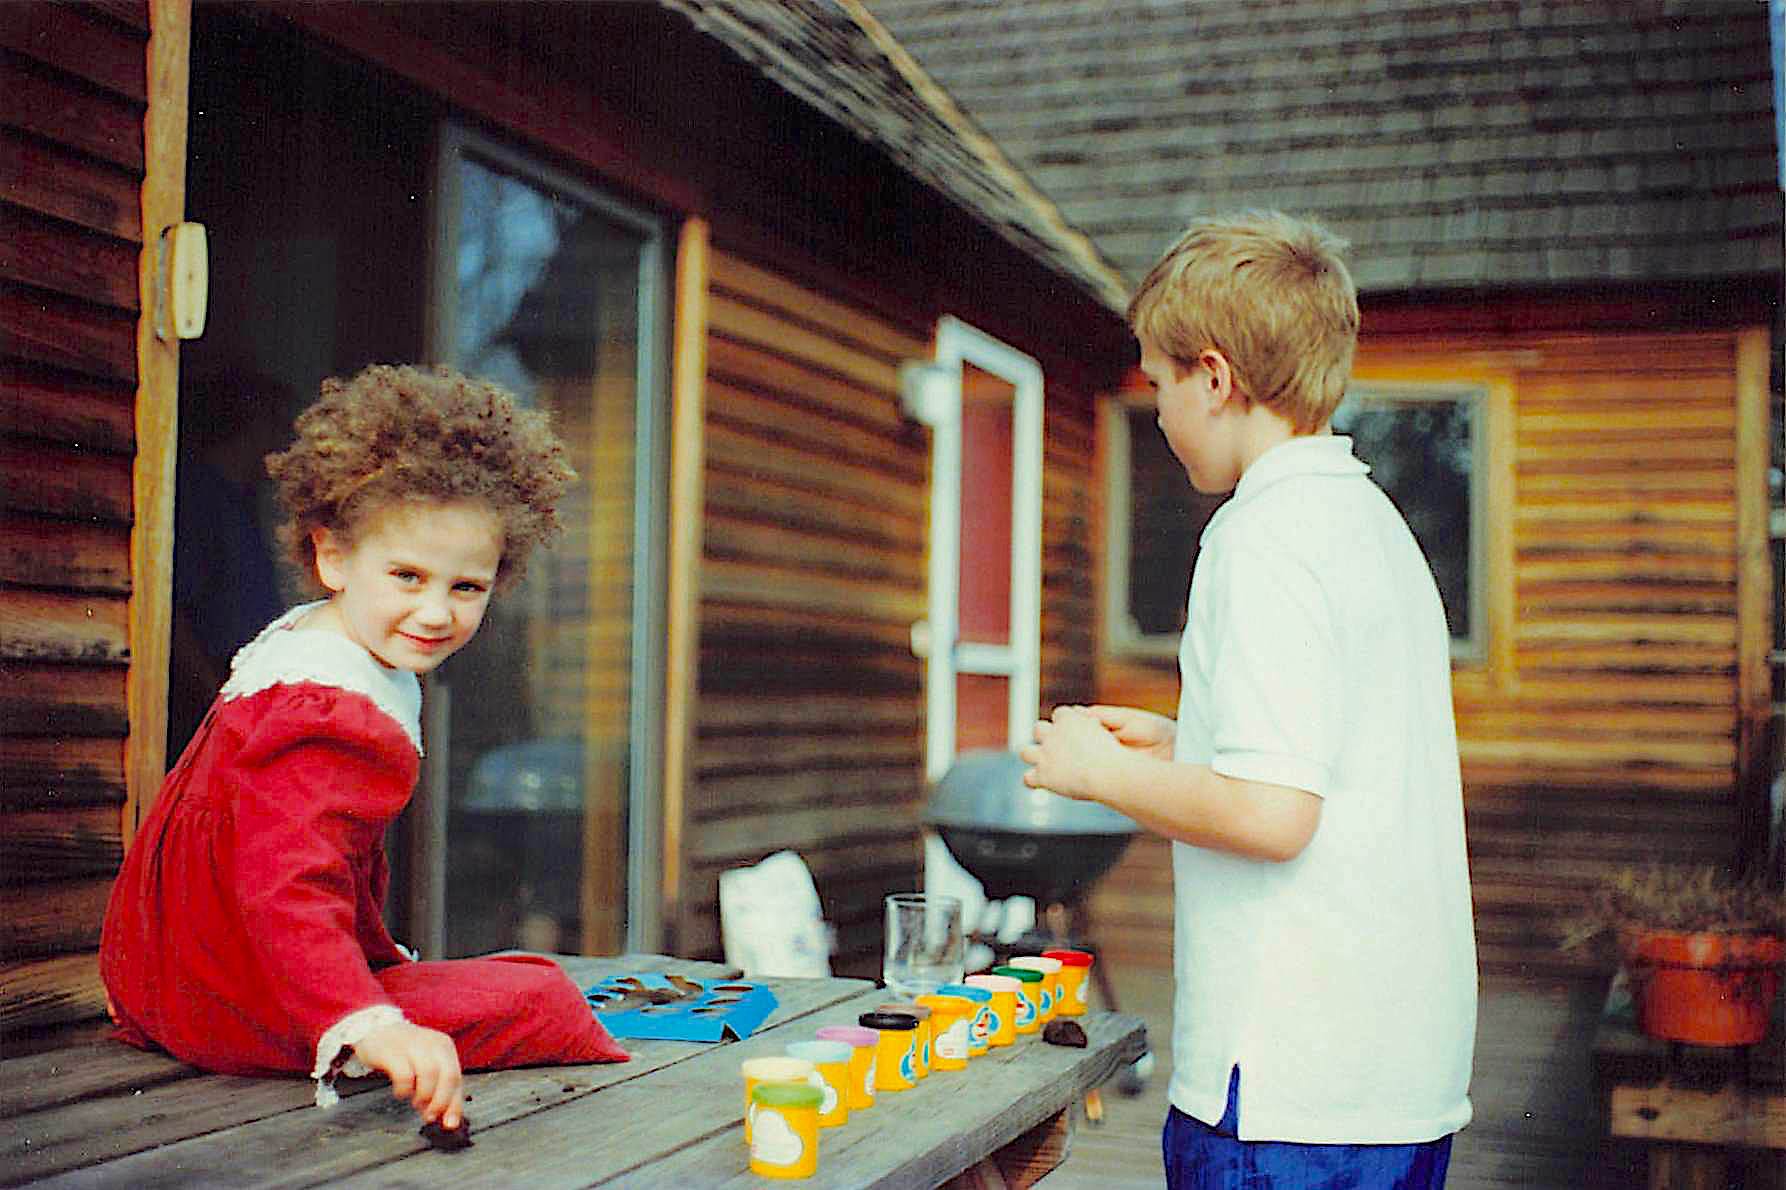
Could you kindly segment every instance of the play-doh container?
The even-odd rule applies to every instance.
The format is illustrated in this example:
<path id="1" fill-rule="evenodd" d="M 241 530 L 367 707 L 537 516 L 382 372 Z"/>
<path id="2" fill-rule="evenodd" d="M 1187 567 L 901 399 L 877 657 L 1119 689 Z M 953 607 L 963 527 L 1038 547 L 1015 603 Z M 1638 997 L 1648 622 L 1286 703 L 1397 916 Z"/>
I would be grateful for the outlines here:
<path id="1" fill-rule="evenodd" d="M 1060 993 L 1056 1008 L 1057 1015 L 1077 1016 L 1086 1013 L 1090 988 L 1088 977 L 1096 957 L 1087 951 L 1061 948 L 1044 951 L 1042 957 L 1057 959 L 1062 965 L 1058 975 L 1060 982 Z"/>
<path id="2" fill-rule="evenodd" d="M 846 1102 L 850 1112 L 862 1111 L 874 1105 L 875 1060 L 878 1032 L 856 1025 L 823 1026 L 814 1032 L 817 1039 L 841 1041 L 851 1046 L 851 1053 L 846 1091 Z"/>
<path id="3" fill-rule="evenodd" d="M 974 1013 L 969 1021 L 968 1038 L 970 1059 L 985 1054 L 989 1048 L 989 1038 L 992 1027 L 992 991 L 965 983 L 941 985 L 936 994 L 963 997 L 974 1005 Z"/>
<path id="4" fill-rule="evenodd" d="M 1018 998 L 1016 1002 L 1015 1032 L 1020 1035 L 1033 1034 L 1041 1030 L 1041 1001 L 1044 973 L 1028 968 L 1003 965 L 993 968 L 991 973 L 1019 980 Z"/>
<path id="5" fill-rule="evenodd" d="M 962 982 L 991 992 L 988 1044 L 992 1047 L 1008 1046 L 1014 1043 L 1016 1032 L 1015 1025 L 1017 1014 L 1018 989 L 1022 986 L 1018 979 L 999 974 L 978 974 L 969 976 Z"/>
<path id="6" fill-rule="evenodd" d="M 750 1142 L 749 1169 L 758 1175 L 777 1179 L 798 1179 L 810 1177 L 817 1171 L 819 1118 L 823 1091 L 806 1083 L 764 1082 L 756 1085 L 752 1093 L 752 1105 L 756 1118 Z"/>
<path id="7" fill-rule="evenodd" d="M 931 1053 L 932 1068 L 939 1071 L 965 1069 L 969 1060 L 968 1037 L 973 1016 L 977 1014 L 977 1006 L 968 998 L 937 993 L 918 997 L 918 1004 L 930 1011 L 930 1025 L 932 1034 Z"/>
<path id="8" fill-rule="evenodd" d="M 810 1077 L 815 1071 L 813 1064 L 807 1060 L 781 1055 L 747 1059 L 740 1064 L 744 1081 L 745 1139 L 747 1145 L 751 1142 L 753 1133 L 753 1119 L 756 1110 L 753 1095 L 757 1086 L 768 1083 L 807 1085 Z"/>
<path id="9" fill-rule="evenodd" d="M 902 1013 L 866 1012 L 857 1019 L 859 1025 L 876 1031 L 875 1092 L 897 1092 L 911 1089 L 917 1082 L 915 1045 L 918 1025 L 915 1017 Z"/>
<path id="10" fill-rule="evenodd" d="M 1012 958 L 1007 965 L 1042 971 L 1043 977 L 1040 1008 L 1041 1020 L 1044 1024 L 1057 1015 L 1060 996 L 1059 972 L 1063 968 L 1060 960 L 1044 956 L 1022 956 Z"/>
<path id="11" fill-rule="evenodd" d="M 933 1034 L 930 1010 L 914 1000 L 883 1003 L 877 1006 L 876 1011 L 902 1013 L 914 1017 L 918 1022 L 917 1036 L 914 1043 L 916 1060 L 915 1068 L 919 1081 L 928 1076 L 931 1068 L 931 1054 L 933 1043 Z"/>
<path id="12" fill-rule="evenodd" d="M 788 1056 L 809 1061 L 815 1066 L 815 1072 L 808 1083 L 817 1086 L 823 1095 L 819 1111 L 818 1123 L 820 1127 L 833 1127 L 846 1123 L 849 1115 L 848 1092 L 852 1047 L 842 1040 L 817 1039 L 791 1043 L 785 1048 Z"/>

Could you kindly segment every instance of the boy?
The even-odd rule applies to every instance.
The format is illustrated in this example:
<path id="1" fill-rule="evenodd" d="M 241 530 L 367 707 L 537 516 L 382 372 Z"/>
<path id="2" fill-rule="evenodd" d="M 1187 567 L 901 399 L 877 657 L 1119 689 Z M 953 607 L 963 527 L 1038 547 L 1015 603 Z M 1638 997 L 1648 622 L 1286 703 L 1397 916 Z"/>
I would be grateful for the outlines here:
<path id="1" fill-rule="evenodd" d="M 1476 966 L 1450 678 L 1448 630 L 1431 571 L 1405 522 L 1329 422 L 1347 384 L 1360 316 L 1339 240 L 1316 226 L 1271 211 L 1197 221 L 1144 279 L 1128 310 L 1168 443 L 1199 492 L 1234 494 L 1204 530 L 1180 653 L 1182 688 L 1177 722 L 1129 707 L 1058 707 L 1023 754 L 1029 785 L 1107 804 L 1174 841 L 1176 994 L 1171 1109 L 1161 1140 L 1172 1187 L 1442 1186 L 1453 1133 L 1466 1123 L 1476 1007 Z"/>

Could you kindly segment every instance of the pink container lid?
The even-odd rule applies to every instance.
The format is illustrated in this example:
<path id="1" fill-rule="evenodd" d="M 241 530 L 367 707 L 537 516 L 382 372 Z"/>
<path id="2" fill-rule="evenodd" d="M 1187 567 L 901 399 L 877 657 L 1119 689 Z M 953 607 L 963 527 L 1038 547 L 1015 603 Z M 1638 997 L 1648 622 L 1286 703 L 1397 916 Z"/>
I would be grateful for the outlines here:
<path id="1" fill-rule="evenodd" d="M 876 1046 L 877 1036 L 874 1030 L 854 1025 L 835 1025 L 818 1028 L 815 1032 L 815 1037 L 824 1040 L 842 1041 L 859 1048 Z"/>
<path id="2" fill-rule="evenodd" d="M 993 992 L 1003 991 L 1017 993 L 1020 988 L 1020 981 L 1014 977 L 986 974 L 968 975 L 963 982 L 971 986 L 980 987 Z"/>

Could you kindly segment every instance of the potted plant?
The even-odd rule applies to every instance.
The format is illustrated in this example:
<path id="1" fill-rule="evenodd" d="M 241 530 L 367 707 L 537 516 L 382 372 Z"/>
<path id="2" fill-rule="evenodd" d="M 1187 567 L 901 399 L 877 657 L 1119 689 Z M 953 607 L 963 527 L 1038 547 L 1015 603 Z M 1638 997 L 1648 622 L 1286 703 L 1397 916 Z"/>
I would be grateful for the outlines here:
<path id="1" fill-rule="evenodd" d="M 1759 1042 L 1767 1033 L 1786 955 L 1786 893 L 1761 880 L 1735 878 L 1721 865 L 1653 865 L 1620 869 L 1596 888 L 1586 917 L 1563 943 L 1571 947 L 1598 935 L 1616 938 L 1620 957 L 1631 984 L 1640 1030 L 1662 1039 L 1711 1046 L 1740 1046 Z"/>

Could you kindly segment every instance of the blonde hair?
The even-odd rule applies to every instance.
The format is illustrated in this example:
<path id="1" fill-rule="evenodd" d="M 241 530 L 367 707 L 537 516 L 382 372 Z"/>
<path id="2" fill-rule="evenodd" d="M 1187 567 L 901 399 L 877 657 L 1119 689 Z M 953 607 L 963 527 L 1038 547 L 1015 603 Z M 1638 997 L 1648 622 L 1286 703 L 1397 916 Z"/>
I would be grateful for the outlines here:
<path id="1" fill-rule="evenodd" d="M 1286 417 L 1300 434 L 1326 425 L 1343 396 L 1351 370 L 1359 324 L 1356 291 L 1341 256 L 1348 244 L 1316 223 L 1273 211 L 1250 211 L 1195 220 L 1142 281 L 1127 308 L 1132 329 L 1183 368 L 1192 366 L 1200 353 L 1213 348 L 1227 358 L 1241 393 Z"/>
<path id="2" fill-rule="evenodd" d="M 504 388 L 442 367 L 372 365 L 348 380 L 324 380 L 320 399 L 296 418 L 296 439 L 287 450 L 267 455 L 265 463 L 288 517 L 280 532 L 281 542 L 308 584 L 318 584 L 312 530 L 326 528 L 349 543 L 373 515 L 393 506 L 468 501 L 483 503 L 499 520 L 504 541 L 495 584 L 504 590 L 518 581 L 531 550 L 560 531 L 557 503 L 576 475 L 545 413 L 522 408 Z"/>

